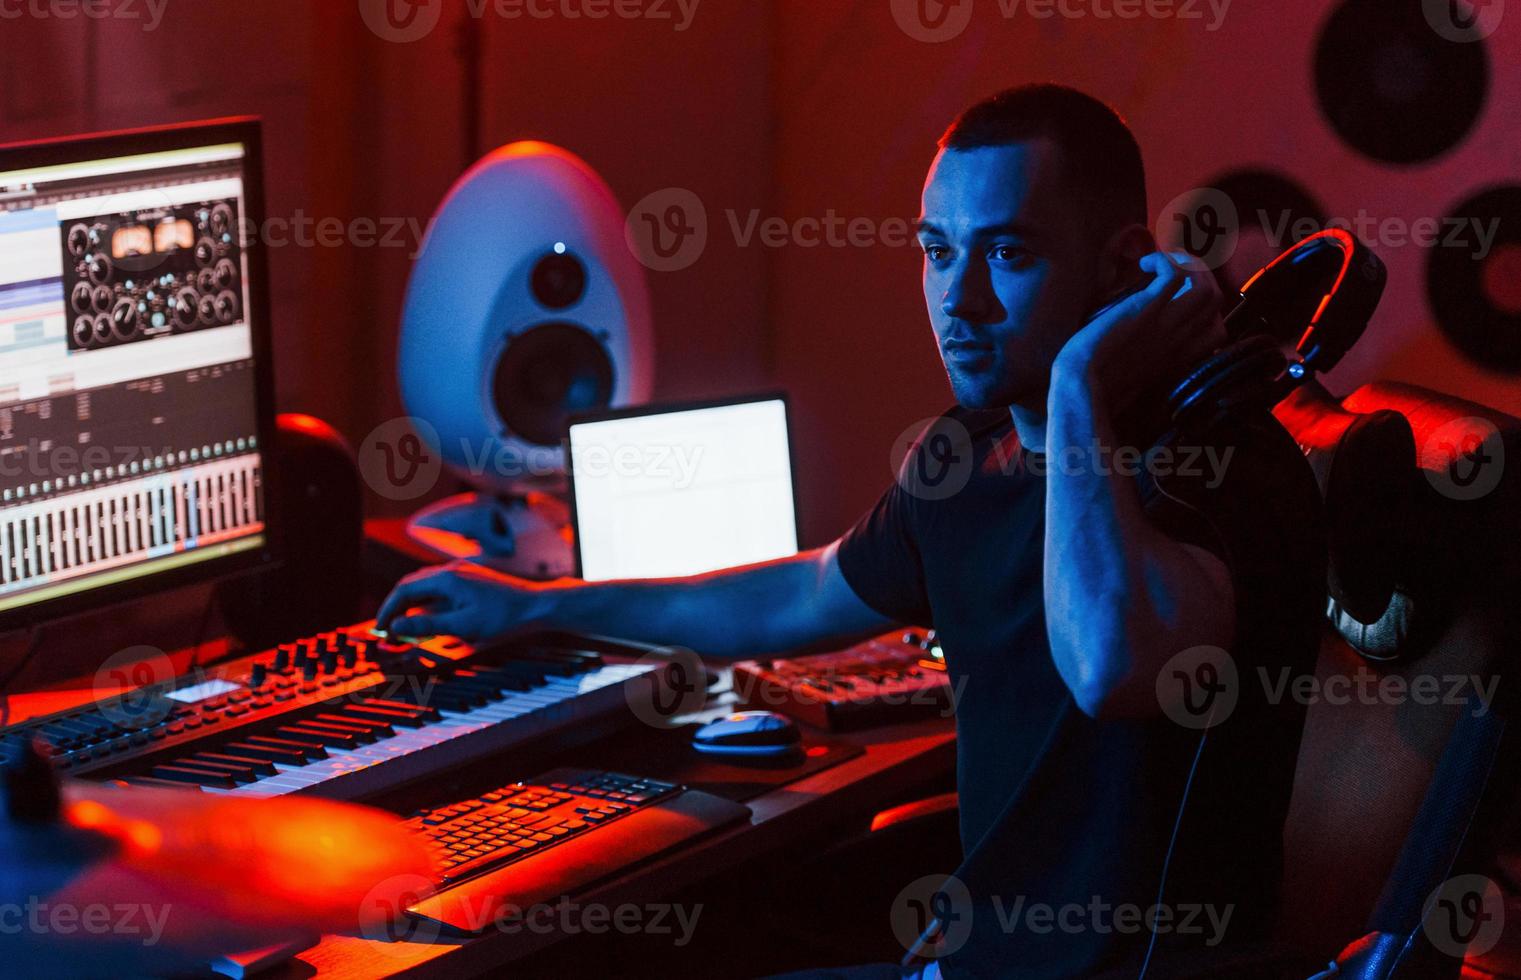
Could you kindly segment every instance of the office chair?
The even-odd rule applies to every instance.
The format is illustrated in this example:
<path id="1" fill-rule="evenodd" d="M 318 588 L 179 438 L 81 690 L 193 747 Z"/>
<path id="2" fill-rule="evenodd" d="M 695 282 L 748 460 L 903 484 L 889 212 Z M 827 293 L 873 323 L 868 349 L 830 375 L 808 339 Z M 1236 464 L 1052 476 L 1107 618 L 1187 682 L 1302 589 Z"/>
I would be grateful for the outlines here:
<path id="1" fill-rule="evenodd" d="M 1521 527 L 1521 478 L 1507 460 L 1521 459 L 1521 421 L 1472 403 L 1404 384 L 1374 383 L 1338 402 L 1317 385 L 1307 385 L 1277 408 L 1276 416 L 1303 446 L 1325 494 L 1331 541 L 1327 630 L 1317 670 L 1319 698 L 1309 706 L 1285 836 L 1283 942 L 1309 955 L 1345 947 L 1328 976 L 1357 978 L 1460 977 L 1471 918 L 1453 933 L 1454 899 L 1437 893 L 1444 883 L 1472 874 L 1496 880 L 1495 857 L 1515 801 L 1519 745 L 1510 690 L 1500 687 L 1518 631 L 1512 596 L 1521 566 L 1515 547 Z M 1333 695 L 1332 678 L 1365 679 L 1372 694 Z"/>

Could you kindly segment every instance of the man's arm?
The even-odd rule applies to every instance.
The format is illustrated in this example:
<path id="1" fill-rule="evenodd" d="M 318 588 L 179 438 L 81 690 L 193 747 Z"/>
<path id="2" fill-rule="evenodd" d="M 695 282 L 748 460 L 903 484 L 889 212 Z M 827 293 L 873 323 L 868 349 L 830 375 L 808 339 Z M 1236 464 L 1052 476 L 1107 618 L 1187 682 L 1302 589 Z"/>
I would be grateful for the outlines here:
<path id="1" fill-rule="evenodd" d="M 1045 553 L 1045 607 L 1049 639 L 1056 666 L 1083 711 L 1093 717 L 1148 717 L 1160 711 L 1155 684 L 1160 669 L 1178 652 L 1200 645 L 1230 647 L 1235 627 L 1233 587 L 1225 563 L 1205 549 L 1174 540 L 1148 520 L 1133 477 L 1116 473 L 1113 466 L 1061 467 L 1062 451 L 1072 446 L 1086 460 L 1092 447 L 1118 448 L 1113 413 L 1124 410 L 1146 379 L 1138 369 L 1140 343 L 1185 359 L 1208 352 L 1194 349 L 1211 334 L 1199 326 L 1214 316 L 1219 296 L 1201 278 L 1190 277 L 1157 254 L 1141 265 L 1158 276 L 1152 285 L 1079 333 L 1057 359 L 1052 378 L 1047 427 L 1049 469 Z"/>
<path id="2" fill-rule="evenodd" d="M 376 614 L 380 626 L 402 635 L 451 635 L 474 641 L 523 630 L 560 629 L 613 636 L 647 643 L 685 646 L 708 656 L 735 658 L 782 652 L 820 642 L 883 631 L 894 625 L 858 598 L 839 570 L 836 544 L 788 558 L 686 578 L 595 583 L 566 580 L 548 583 L 529 582 L 463 562 L 420 572 L 401 581 Z M 407 614 L 412 607 L 426 607 L 421 613 Z"/>

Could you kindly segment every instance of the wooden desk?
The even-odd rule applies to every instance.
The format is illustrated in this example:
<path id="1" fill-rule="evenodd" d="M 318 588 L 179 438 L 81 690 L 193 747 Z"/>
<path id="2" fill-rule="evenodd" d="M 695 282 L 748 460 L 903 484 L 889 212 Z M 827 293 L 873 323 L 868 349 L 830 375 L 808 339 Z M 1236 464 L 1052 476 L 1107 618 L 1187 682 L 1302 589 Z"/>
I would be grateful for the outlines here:
<path id="1" fill-rule="evenodd" d="M 750 822 L 705 838 L 690 848 L 611 879 L 573 899 L 581 905 L 598 904 L 608 907 L 659 900 L 817 831 L 820 826 L 859 814 L 865 817 L 932 778 L 950 773 L 954 766 L 954 736 L 950 719 L 934 719 L 835 737 L 862 746 L 865 753 L 746 802 L 753 812 Z M 567 937 L 524 930 L 508 934 L 495 932 L 467 940 L 442 939 L 435 943 L 384 943 L 351 936 L 331 936 L 267 976 L 288 980 L 316 976 L 326 978 L 461 978 L 486 973 L 548 947 Z"/>

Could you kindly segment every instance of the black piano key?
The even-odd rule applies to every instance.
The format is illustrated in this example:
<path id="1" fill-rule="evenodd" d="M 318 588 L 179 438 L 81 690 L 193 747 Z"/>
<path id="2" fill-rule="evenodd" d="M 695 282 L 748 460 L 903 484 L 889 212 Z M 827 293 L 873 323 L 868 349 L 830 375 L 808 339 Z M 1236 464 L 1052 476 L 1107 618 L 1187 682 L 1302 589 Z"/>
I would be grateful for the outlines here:
<path id="1" fill-rule="evenodd" d="M 126 776 L 112 782 L 147 788 L 171 788 L 179 790 L 185 789 L 188 784 L 181 781 L 161 779 L 148 776 Z"/>
<path id="2" fill-rule="evenodd" d="M 269 760 L 255 758 L 251 756 L 221 753 L 203 752 L 195 755 L 192 759 L 238 765 L 242 766 L 261 776 L 268 776 L 275 775 L 278 771 Z"/>
<path id="3" fill-rule="evenodd" d="M 361 728 L 355 725 L 341 725 L 315 720 L 303 720 L 297 723 L 300 728 L 307 730 L 322 731 L 349 736 L 359 744 L 371 744 L 377 740 L 377 736 L 370 730 Z"/>
<path id="4" fill-rule="evenodd" d="M 217 762 L 197 756 L 188 758 L 179 763 L 188 767 L 226 773 L 236 781 L 242 783 L 250 783 L 256 781 L 259 777 L 255 770 L 240 764 Z"/>
<path id="5" fill-rule="evenodd" d="M 223 750 L 230 754 L 265 759 L 271 762 L 295 766 L 304 766 L 309 759 L 305 753 L 293 747 L 251 742 L 230 743 Z"/>
<path id="6" fill-rule="evenodd" d="M 323 759 L 328 757 L 326 751 L 322 745 L 313 740 L 302 740 L 284 736 L 278 738 L 264 735 L 253 735 L 248 737 L 246 741 L 251 744 L 266 745 L 301 752 L 308 760 Z"/>
<path id="7" fill-rule="evenodd" d="M 362 705 L 389 708 L 419 714 L 429 721 L 438 721 L 440 717 L 435 709 L 430 708 L 425 704 L 414 704 L 388 698 L 370 697 L 363 697 L 358 703 Z"/>
<path id="8" fill-rule="evenodd" d="M 358 744 L 356 737 L 347 734 L 297 726 L 283 726 L 277 730 L 277 734 L 281 737 L 304 742 L 313 742 L 326 746 L 350 749 L 356 748 Z"/>
<path id="9" fill-rule="evenodd" d="M 496 686 L 500 690 L 509 690 L 517 692 L 527 692 L 542 684 L 543 679 L 541 674 L 537 682 L 531 681 L 527 678 L 501 671 L 477 668 L 473 673 L 475 677 Z"/>
<path id="10" fill-rule="evenodd" d="M 524 661 L 508 661 L 490 668 L 508 677 L 512 677 L 526 682 L 535 687 L 543 686 L 546 682 L 548 672 L 543 669 L 541 664 Z"/>
<path id="11" fill-rule="evenodd" d="M 412 728 L 423 728 L 428 722 L 414 712 L 399 711 L 395 709 L 361 704 L 349 704 L 342 707 L 343 714 L 379 720 L 389 724 Z"/>
<path id="12" fill-rule="evenodd" d="M 351 715 L 343 715 L 332 713 L 323 713 L 316 716 L 317 720 L 338 727 L 346 727 L 361 728 L 366 730 L 377 739 L 394 737 L 396 733 L 394 728 L 387 721 Z"/>
<path id="13" fill-rule="evenodd" d="M 225 772 L 218 772 L 208 769 L 195 768 L 187 765 L 176 764 L 155 766 L 149 773 L 154 778 L 179 783 L 191 783 L 204 786 L 227 789 L 235 788 L 237 782 Z"/>

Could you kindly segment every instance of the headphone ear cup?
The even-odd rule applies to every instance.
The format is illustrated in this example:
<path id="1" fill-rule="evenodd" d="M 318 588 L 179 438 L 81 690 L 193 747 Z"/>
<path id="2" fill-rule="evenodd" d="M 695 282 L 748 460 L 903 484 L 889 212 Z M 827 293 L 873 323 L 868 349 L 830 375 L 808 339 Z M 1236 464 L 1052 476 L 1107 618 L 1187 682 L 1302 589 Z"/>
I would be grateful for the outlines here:
<path id="1" fill-rule="evenodd" d="M 1280 376 L 1287 365 L 1287 359 L 1273 338 L 1258 335 L 1245 338 L 1215 353 L 1195 368 L 1173 391 L 1169 399 L 1169 406 L 1174 425 L 1184 427 L 1225 405 L 1242 401 L 1259 388 L 1264 387 Z"/>

